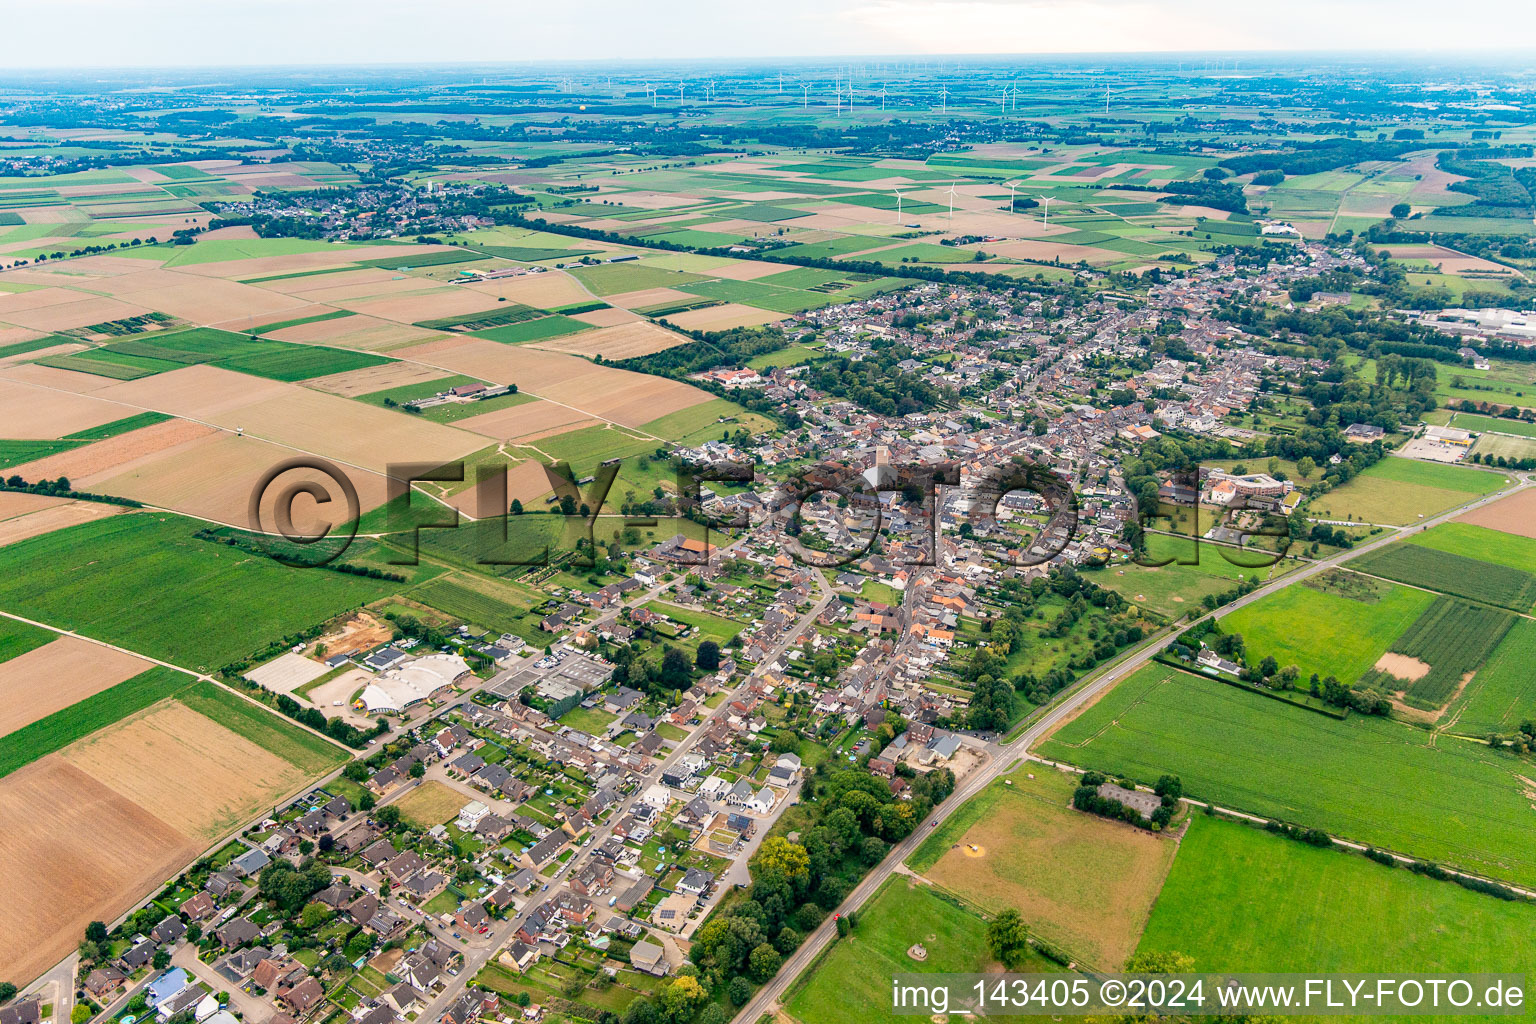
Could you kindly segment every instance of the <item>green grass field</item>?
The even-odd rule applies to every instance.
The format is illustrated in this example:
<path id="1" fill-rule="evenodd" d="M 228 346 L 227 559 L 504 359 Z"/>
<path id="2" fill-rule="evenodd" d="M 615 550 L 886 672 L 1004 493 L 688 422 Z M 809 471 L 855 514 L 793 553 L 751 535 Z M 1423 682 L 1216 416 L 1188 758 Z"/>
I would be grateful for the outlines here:
<path id="1" fill-rule="evenodd" d="M 1525 940 L 1536 927 L 1536 908 L 1524 902 L 1508 902 L 1396 868 L 1379 865 L 1358 854 L 1319 849 L 1234 822 L 1197 816 L 1185 837 L 1141 941 L 1140 951 L 1178 951 L 1193 957 L 1195 971 L 1389 973 L 1407 970 L 1431 974 L 1462 972 L 1531 972 L 1536 969 L 1536 946 Z M 1241 908 L 1241 912 L 1212 912 L 1216 908 Z"/>
<path id="2" fill-rule="evenodd" d="M 1477 744 L 1433 735 L 1396 721 L 1355 715 L 1343 721 L 1255 695 L 1208 678 L 1156 664 L 1143 667 L 1036 749 L 1045 756 L 1153 783 L 1165 771 L 1181 775 L 1186 794 L 1250 813 L 1279 818 L 1399 852 L 1450 863 L 1486 875 L 1528 885 L 1536 880 L 1536 848 L 1529 841 L 1533 812 L 1521 775 L 1530 774 L 1528 763 Z"/>
<path id="3" fill-rule="evenodd" d="M 1272 654 L 1281 667 L 1296 664 L 1304 681 L 1314 672 L 1351 684 L 1368 671 L 1391 645 L 1433 602 L 1434 595 L 1418 590 L 1329 573 L 1284 588 L 1221 618 L 1219 624 L 1223 632 L 1243 635 L 1250 662 L 1255 663 Z"/>
<path id="4" fill-rule="evenodd" d="M 891 977 L 897 973 L 970 973 L 986 971 L 991 961 L 987 952 L 986 925 L 982 918 L 899 875 L 886 883 L 861 912 L 857 928 L 850 936 L 838 939 L 826 954 L 792 986 L 785 1003 L 788 1012 L 802 1024 L 842 1024 L 854 1018 L 862 1024 L 899 1024 L 917 1019 L 892 1012 Z M 1037 955 L 1020 969 L 1044 973 L 1060 969 Z M 920 963 L 907 956 L 908 947 L 921 942 L 929 955 Z M 858 1007 L 856 1017 L 850 1018 L 850 1007 Z"/>
<path id="5" fill-rule="evenodd" d="M 201 524 L 168 514 L 129 513 L 38 536 L 0 549 L 0 607 L 193 669 L 211 671 L 283 637 L 392 592 L 400 585 L 327 571 L 289 568 L 269 559 L 192 537 Z"/>
<path id="6" fill-rule="evenodd" d="M 1208 543 L 1197 544 L 1188 538 L 1148 533 L 1146 537 L 1148 562 L 1173 557 L 1175 562 L 1156 567 L 1137 564 L 1114 565 L 1091 571 L 1091 579 L 1099 585 L 1117 592 L 1136 605 L 1171 619 L 1176 619 L 1187 613 L 1200 614 L 1205 610 L 1201 602 L 1206 595 L 1230 591 L 1242 580 L 1255 578 L 1268 581 L 1296 568 L 1300 564 L 1292 559 L 1284 559 L 1272 566 L 1255 568 L 1235 564 L 1222 555 L 1223 549 L 1240 561 L 1257 562 L 1267 556 L 1264 552 L 1246 553 Z M 1194 565 L 1181 565 L 1178 559 L 1197 559 Z"/>
<path id="7" fill-rule="evenodd" d="M 1493 732 L 1512 733 L 1522 722 L 1536 720 L 1536 677 L 1531 668 L 1536 662 L 1536 621 L 1522 619 L 1516 621 L 1468 686 L 1464 704 L 1452 728 L 1459 733 L 1480 736 Z"/>
<path id="8" fill-rule="evenodd" d="M 722 646 L 744 629 L 746 624 L 732 620 L 700 610 L 688 609 L 662 602 L 649 602 L 645 607 L 651 611 L 666 615 L 675 620 L 697 628 L 699 632 L 689 639 L 701 642 L 706 639 L 713 639 Z"/>
<path id="9" fill-rule="evenodd" d="M 1389 457 L 1380 461 L 1335 490 L 1313 499 L 1307 510 L 1312 517 L 1392 525 L 1405 525 L 1444 511 L 1502 487 L 1507 478 L 1500 474 L 1476 469 Z"/>
<path id="10" fill-rule="evenodd" d="M 334 744 L 293 724 L 277 714 L 227 689 L 201 680 L 176 695 L 180 702 L 310 774 L 322 775 L 349 759 L 347 753 Z"/>
<path id="11" fill-rule="evenodd" d="M 0 778 L 75 741 L 187 688 L 195 682 L 194 677 L 171 669 L 158 666 L 114 686 L 108 688 L 0 738 Z"/>
<path id="12" fill-rule="evenodd" d="M 1536 572 L 1536 539 L 1467 523 L 1449 522 L 1410 537 L 1409 543 L 1526 572 Z"/>

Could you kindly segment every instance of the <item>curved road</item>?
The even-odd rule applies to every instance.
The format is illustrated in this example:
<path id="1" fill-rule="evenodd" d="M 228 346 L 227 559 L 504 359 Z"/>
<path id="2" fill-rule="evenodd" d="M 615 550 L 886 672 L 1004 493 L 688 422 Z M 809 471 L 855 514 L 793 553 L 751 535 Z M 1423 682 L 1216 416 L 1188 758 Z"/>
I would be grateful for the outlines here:
<path id="1" fill-rule="evenodd" d="M 1109 666 L 1078 687 L 999 753 L 990 764 L 970 777 L 933 812 L 929 822 L 940 822 L 1006 771 L 1036 743 L 1069 716 L 1152 659 L 1169 629 L 1152 638 L 1124 659 Z M 1261 587 L 1223 607 L 1191 620 L 1183 629 L 1213 616 L 1226 614 L 1298 582 L 1419 531 L 1450 520 L 1531 486 L 1532 478 L 1506 472 L 1516 484 L 1367 543 L 1314 562 Z M 836 936 L 835 915 L 829 915 L 784 963 L 776 977 L 762 986 L 734 1018 L 734 1024 L 752 1024 L 779 1006 L 787 990 Z M 838 915 L 858 909 L 897 869 L 933 829 L 925 823 L 893 847 L 885 859 L 860 882 L 838 908 Z"/>

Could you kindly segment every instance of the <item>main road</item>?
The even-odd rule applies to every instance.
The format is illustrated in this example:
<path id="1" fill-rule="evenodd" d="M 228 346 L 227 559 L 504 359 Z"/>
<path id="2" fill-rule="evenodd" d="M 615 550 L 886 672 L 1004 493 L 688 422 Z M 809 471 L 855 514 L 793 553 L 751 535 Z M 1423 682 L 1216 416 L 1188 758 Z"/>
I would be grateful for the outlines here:
<path id="1" fill-rule="evenodd" d="M 967 779 L 913 833 L 894 846 L 885 859 L 856 886 L 838 908 L 838 915 L 829 915 L 784 963 L 776 976 L 762 986 L 734 1018 L 734 1024 L 753 1024 L 763 1015 L 776 1009 L 790 986 L 836 937 L 835 917 L 858 909 L 873 895 L 921 843 L 936 825 L 1009 769 L 1029 748 L 1078 710 L 1147 663 L 1157 654 L 1168 631 L 1163 631 L 1131 653 L 1087 679 L 1024 731 L 1016 740 L 1000 748 L 998 756 Z M 1517 484 L 1465 504 L 1418 524 L 1314 562 L 1262 586 L 1223 607 L 1191 621 L 1190 626 L 1217 615 L 1223 615 L 1406 536 L 1450 520 L 1531 486 L 1531 478 L 1512 474 Z"/>

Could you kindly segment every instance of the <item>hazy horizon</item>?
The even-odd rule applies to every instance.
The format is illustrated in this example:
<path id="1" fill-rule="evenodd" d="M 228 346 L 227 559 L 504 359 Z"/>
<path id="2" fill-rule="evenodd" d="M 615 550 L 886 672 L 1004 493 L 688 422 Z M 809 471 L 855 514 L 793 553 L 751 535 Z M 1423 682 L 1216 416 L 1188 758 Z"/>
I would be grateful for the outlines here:
<path id="1" fill-rule="evenodd" d="M 1474 19 L 1447 19 L 1442 5 L 1357 0 L 1342 3 L 1306 0 L 1258 20 L 1213 0 L 1057 2 L 1053 0 L 783 0 L 769 7 L 723 8 L 696 0 L 676 0 L 643 8 L 610 0 L 588 0 L 547 8 L 474 0 L 434 10 L 402 3 L 335 0 L 320 6 L 291 0 L 236 0 L 213 8 L 186 0 L 157 0 L 129 5 L 105 0 L 57 0 L 47 5 L 8 4 L 8 70 L 554 63 L 571 61 L 873 59 L 963 57 L 1310 53 L 1423 56 L 1429 59 L 1519 55 L 1536 44 L 1536 5 L 1496 0 Z"/>

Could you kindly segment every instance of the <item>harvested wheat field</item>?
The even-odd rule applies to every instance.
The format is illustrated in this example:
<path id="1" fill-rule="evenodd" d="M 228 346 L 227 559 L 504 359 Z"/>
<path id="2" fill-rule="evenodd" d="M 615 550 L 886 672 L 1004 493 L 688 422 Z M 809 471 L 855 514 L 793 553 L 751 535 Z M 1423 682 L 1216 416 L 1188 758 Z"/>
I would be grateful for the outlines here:
<path id="1" fill-rule="evenodd" d="M 406 324 L 489 311 L 498 305 L 494 298 L 460 287 L 419 288 L 414 293 L 363 299 L 329 298 L 325 300 L 341 307 L 380 318 Z M 424 283 L 416 280 L 418 286 Z"/>
<path id="2" fill-rule="evenodd" d="M 0 890 L 0 961 L 8 976 L 24 981 L 42 973 L 73 950 L 88 921 L 111 920 L 131 908 L 138 899 L 198 853 L 203 846 L 55 754 L 0 779 Z"/>
<path id="3" fill-rule="evenodd" d="M 134 301 L 199 324 L 249 322 L 303 307 L 303 302 L 283 295 L 233 281 L 206 278 L 175 272 L 180 281 L 147 289 L 134 294 Z"/>
<path id="4" fill-rule="evenodd" d="M 106 377 L 30 363 L 17 363 L 0 369 L 0 378 L 38 386 L 44 388 L 81 395 L 93 394 L 119 382 Z M 137 410 L 127 410 L 123 415 L 128 415 Z"/>
<path id="5" fill-rule="evenodd" d="M 52 642 L 0 663 L 0 737 L 152 668 L 152 663 L 133 655 L 70 636 L 62 636 Z"/>
<path id="6" fill-rule="evenodd" d="M 555 270 L 489 281 L 479 282 L 463 286 L 469 290 L 544 309 L 591 301 L 591 294 L 567 274 Z"/>
<path id="7" fill-rule="evenodd" d="M 598 327 L 608 327 L 638 322 L 644 318 L 628 310 L 616 307 L 608 307 L 589 312 L 572 315 L 572 319 Z"/>
<path id="8" fill-rule="evenodd" d="M 213 841 L 285 794 L 300 787 L 309 777 L 305 771 L 174 699 L 98 731 L 60 752 L 59 756 L 116 793 L 201 844 Z"/>
<path id="9" fill-rule="evenodd" d="M 0 547 L 46 533 L 107 517 L 127 510 L 122 506 L 82 501 L 70 501 L 63 504 L 0 520 Z"/>
<path id="10" fill-rule="evenodd" d="M 237 409 L 223 417 L 225 427 L 242 426 L 247 433 L 382 473 L 391 464 L 417 462 L 447 462 L 483 447 L 481 438 L 469 432 L 416 417 L 291 385 L 286 392 Z"/>
<path id="11" fill-rule="evenodd" d="M 138 462 L 133 468 L 92 483 L 96 491 L 133 499 L 151 505 L 246 529 L 256 529 L 258 525 L 249 521 L 249 498 L 262 478 L 271 468 L 298 455 L 293 449 L 252 437 L 220 432 L 208 435 L 181 449 Z M 345 518 L 345 500 L 336 484 L 317 471 L 295 470 L 280 477 L 268 491 L 273 497 L 263 505 L 261 525 L 270 531 L 275 527 L 274 511 L 277 493 L 291 483 L 310 481 L 323 486 L 336 504 L 320 509 L 309 496 L 295 499 L 292 514 L 295 528 L 305 534 L 317 534 L 322 526 L 338 524 Z M 357 490 L 361 511 L 368 511 L 387 500 L 384 476 L 353 466 L 339 466 Z"/>
<path id="12" fill-rule="evenodd" d="M 701 301 L 700 296 L 667 287 L 657 287 L 610 295 L 604 299 L 612 305 L 628 309 L 634 309 L 673 303 Z"/>
<path id="13" fill-rule="evenodd" d="M 274 280 L 259 280 L 267 274 L 260 274 L 245 282 L 264 289 L 313 300 L 313 294 L 323 291 L 386 283 L 401 276 L 393 272 L 371 267 L 291 278 L 279 277 Z M 279 275 L 283 271 L 274 271 L 271 276 Z"/>
<path id="14" fill-rule="evenodd" d="M 738 261 L 709 271 L 712 276 L 727 280 L 748 281 L 784 272 L 785 266 L 778 264 L 764 263 L 749 261 Z"/>
<path id="15" fill-rule="evenodd" d="M 0 378 L 0 437 L 11 439 L 56 439 L 72 433 L 112 422 L 132 415 L 133 411 L 112 402 Z"/>
<path id="16" fill-rule="evenodd" d="M 1472 511 L 1460 517 L 1456 521 L 1493 529 L 1523 537 L 1536 538 L 1536 490 L 1527 489 Z"/>
<path id="17" fill-rule="evenodd" d="M 198 364 L 132 381 L 114 382 L 97 396 L 114 400 L 133 407 L 135 412 L 147 409 L 190 419 L 199 419 L 222 425 L 223 420 L 230 412 L 253 402 L 283 394 L 294 386 L 202 364 Z"/>
<path id="18" fill-rule="evenodd" d="M 580 410 L 544 400 L 535 400 L 457 421 L 456 426 L 499 440 L 516 440 L 556 428 L 572 429 L 574 425 L 591 425 L 598 422 Z"/>
<path id="19" fill-rule="evenodd" d="M 311 379 L 303 383 L 309 388 L 348 398 L 364 395 L 412 384 L 442 379 L 443 374 L 436 369 L 407 362 L 393 362 Z"/>
<path id="20" fill-rule="evenodd" d="M 1011 907 L 1019 909 L 1034 931 L 1078 957 L 1090 968 L 1118 970 L 1135 949 L 1176 852 L 1176 841 L 1071 809 L 1072 777 L 1037 765 L 1032 780 L 1023 769 L 1010 776 L 1011 787 L 999 779 L 975 799 L 968 829 L 923 875 L 992 913 Z"/>
<path id="21" fill-rule="evenodd" d="M 757 326 L 784 320 L 786 314 L 735 303 L 726 304 L 669 315 L 666 319 L 677 326 L 692 330 L 717 331 L 750 326 Z"/>
<path id="22" fill-rule="evenodd" d="M 216 432 L 216 428 L 186 420 L 172 419 L 28 463 L 15 470 L 28 480 L 54 479 L 63 476 L 78 484 L 88 486 L 105 476 L 118 473 L 139 463 L 169 451 L 182 448 L 201 438 Z"/>
<path id="23" fill-rule="evenodd" d="M 411 358 L 483 380 L 518 384 L 521 391 L 578 408 L 596 417 L 636 428 L 668 414 L 711 399 L 707 393 L 683 383 L 591 363 L 564 353 L 538 351 L 527 346 L 509 346 L 490 341 L 479 340 L 452 346 L 423 346 L 396 353 L 403 358 Z"/>
<path id="24" fill-rule="evenodd" d="M 12 491 L 0 491 L 0 522 L 28 515 L 40 511 L 70 503 L 70 499 L 61 497 L 49 496 Z"/>
<path id="25" fill-rule="evenodd" d="M 361 351 L 382 352 L 408 345 L 418 344 L 438 335 L 429 330 L 361 314 L 355 314 L 348 317 L 294 327 L 268 335 L 277 340 L 315 344 Z"/>
<path id="26" fill-rule="evenodd" d="M 45 332 L 63 331 L 109 321 L 144 315 L 151 312 L 151 308 L 103 296 L 85 296 L 81 293 L 75 293 L 79 300 L 32 309 L 15 311 L 0 310 L 0 319 L 14 325 Z"/>
<path id="27" fill-rule="evenodd" d="M 1125 259 L 1124 254 L 1090 246 L 1076 245 L 1053 241 L 1048 237 L 1036 239 L 1028 239 L 986 244 L 984 248 L 989 253 L 1026 259 L 1047 261 L 1060 258 L 1063 262 L 1075 262 L 1080 259 L 1092 262 Z"/>
<path id="28" fill-rule="evenodd" d="M 688 342 L 687 338 L 644 320 L 531 343 L 532 347 L 587 356 L 601 356 L 607 360 L 620 360 L 652 354 Z"/>

